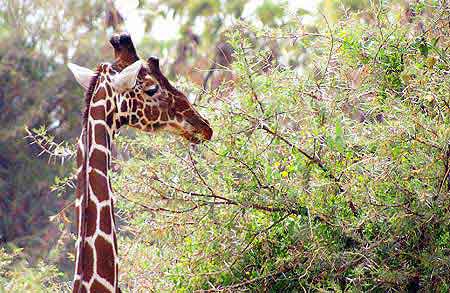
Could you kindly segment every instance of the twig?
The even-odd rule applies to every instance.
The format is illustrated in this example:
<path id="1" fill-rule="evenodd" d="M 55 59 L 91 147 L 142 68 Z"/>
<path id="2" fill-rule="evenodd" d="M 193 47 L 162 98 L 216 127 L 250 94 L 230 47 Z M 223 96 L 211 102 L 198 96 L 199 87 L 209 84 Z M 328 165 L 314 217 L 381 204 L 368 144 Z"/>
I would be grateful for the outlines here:
<path id="1" fill-rule="evenodd" d="M 245 208 L 251 208 L 269 212 L 283 212 L 291 214 L 300 215 L 307 215 L 305 207 L 300 207 L 296 209 L 292 208 L 282 207 L 274 207 L 266 206 L 254 203 L 241 203 L 236 201 L 217 194 L 204 194 L 193 192 L 183 190 L 180 188 L 167 183 L 155 176 L 154 179 L 163 184 L 179 192 L 193 196 L 206 197 L 220 199 L 224 202 L 220 202 L 219 204 L 226 204 L 233 205 Z"/>
<path id="2" fill-rule="evenodd" d="M 152 212 L 156 212 L 161 211 L 165 212 L 178 213 L 185 213 L 190 212 L 198 208 L 201 205 L 196 205 L 190 208 L 183 210 L 173 210 L 160 207 L 154 208 L 130 199 L 123 195 L 119 193 L 119 196 L 130 202 L 139 206 L 143 208 Z"/>
<path id="3" fill-rule="evenodd" d="M 278 224 L 285 220 L 290 214 L 286 214 L 278 220 L 272 223 L 272 224 L 265 228 L 255 233 L 245 247 L 238 253 L 238 257 L 236 258 L 235 259 L 229 267 L 233 267 L 234 265 L 247 250 L 253 242 L 259 235 L 268 231 Z"/>
<path id="4" fill-rule="evenodd" d="M 240 45 L 243 55 L 243 59 L 245 63 L 247 69 L 248 69 L 247 73 L 247 77 L 249 81 L 249 83 L 253 98 L 255 99 L 259 106 L 262 113 L 264 114 L 265 112 L 264 108 L 256 93 L 256 92 L 253 86 L 253 81 L 252 76 L 250 70 L 250 66 L 246 57 L 242 43 Z"/>
<path id="5" fill-rule="evenodd" d="M 285 138 L 277 133 L 273 131 L 265 125 L 263 124 L 260 128 L 267 132 L 274 136 L 275 136 L 282 141 L 292 148 L 294 148 L 299 152 L 309 159 L 309 160 L 315 164 L 331 179 L 338 185 L 339 191 L 341 193 L 345 192 L 344 191 L 340 184 L 339 179 L 334 176 L 328 169 L 320 159 L 309 154 L 305 151 L 299 147 L 295 145 Z"/>
<path id="6" fill-rule="evenodd" d="M 331 43 L 330 49 L 329 51 L 326 65 L 321 75 L 322 75 L 322 77 L 320 81 L 317 84 L 318 89 L 320 89 L 320 87 L 325 78 L 326 75 L 328 70 L 334 48 L 334 38 L 333 33 L 327 18 L 326 17 L 321 11 L 318 12 L 321 14 L 325 21 L 330 35 Z"/>

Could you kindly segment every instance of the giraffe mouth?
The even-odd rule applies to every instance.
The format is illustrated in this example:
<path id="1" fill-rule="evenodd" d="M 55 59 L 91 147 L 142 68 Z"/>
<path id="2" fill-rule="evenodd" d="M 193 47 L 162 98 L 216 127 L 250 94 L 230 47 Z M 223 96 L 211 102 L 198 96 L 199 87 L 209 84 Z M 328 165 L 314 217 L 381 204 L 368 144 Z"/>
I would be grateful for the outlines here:
<path id="1" fill-rule="evenodd" d="M 206 141 L 211 140 L 213 133 L 212 129 L 208 126 L 202 129 L 199 129 L 192 126 L 189 122 L 182 126 L 176 123 L 171 123 L 167 124 L 167 130 L 172 133 L 181 136 L 187 140 L 191 143 L 195 144 L 199 144 Z"/>
<path id="2" fill-rule="evenodd" d="M 211 140 L 207 138 L 206 139 L 204 135 L 197 133 L 191 133 L 185 132 L 181 134 L 183 135 L 182 136 L 186 138 L 189 142 L 195 144 L 199 144 L 206 141 Z"/>
<path id="3" fill-rule="evenodd" d="M 182 135 L 184 136 L 191 142 L 197 144 L 202 142 L 211 140 L 213 133 L 213 131 L 210 126 L 208 122 L 202 118 L 193 116 L 187 119 L 186 122 L 192 127 L 191 131 L 187 132 L 187 135 Z"/>

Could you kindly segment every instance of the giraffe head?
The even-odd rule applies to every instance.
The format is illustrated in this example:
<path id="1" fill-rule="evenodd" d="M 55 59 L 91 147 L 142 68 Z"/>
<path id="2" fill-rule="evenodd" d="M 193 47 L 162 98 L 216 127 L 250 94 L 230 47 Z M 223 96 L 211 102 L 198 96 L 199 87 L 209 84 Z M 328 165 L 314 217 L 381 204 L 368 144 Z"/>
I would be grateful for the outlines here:
<path id="1" fill-rule="evenodd" d="M 193 143 L 198 143 L 202 141 L 211 139 L 213 132 L 208 123 L 194 108 L 185 95 L 174 87 L 160 70 L 158 57 L 151 57 L 146 60 L 139 60 L 129 34 L 113 35 L 110 41 L 114 48 L 116 60 L 113 64 L 102 64 L 96 72 L 73 64 L 68 64 L 78 81 L 87 90 L 92 79 L 96 74 L 98 80 L 92 95 L 104 95 L 106 100 L 106 121 L 114 130 L 125 124 L 147 132 L 153 132 L 159 130 L 165 130 L 181 135 Z"/>

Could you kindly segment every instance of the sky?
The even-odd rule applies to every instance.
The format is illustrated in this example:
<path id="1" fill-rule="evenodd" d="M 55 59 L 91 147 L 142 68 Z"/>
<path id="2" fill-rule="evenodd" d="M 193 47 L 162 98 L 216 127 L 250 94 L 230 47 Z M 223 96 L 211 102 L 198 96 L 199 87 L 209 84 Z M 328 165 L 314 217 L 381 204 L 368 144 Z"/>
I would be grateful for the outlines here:
<path id="1" fill-rule="evenodd" d="M 138 44 L 142 41 L 145 33 L 145 27 L 142 25 L 143 21 L 143 12 L 136 8 L 138 7 L 139 0 L 114 0 L 115 5 L 121 14 L 125 19 L 125 28 L 131 35 L 135 43 Z M 175 18 L 158 16 L 155 20 L 151 32 L 152 38 L 156 40 L 161 41 L 172 39 L 177 36 L 180 22 L 180 17 Z M 316 11 L 319 1 L 313 0 L 287 0 L 288 4 L 289 10 L 294 11 L 301 8 L 314 13 Z M 250 0 L 246 5 L 243 12 L 243 17 L 247 19 L 254 17 L 256 9 L 264 0 Z M 203 30 L 202 22 L 198 22 L 193 29 L 194 32 L 199 33 Z M 274 0 L 274 2 L 287 2 L 282 0 Z M 148 0 L 151 2 L 155 2 L 155 0 Z M 308 21 L 307 17 L 304 21 Z"/>

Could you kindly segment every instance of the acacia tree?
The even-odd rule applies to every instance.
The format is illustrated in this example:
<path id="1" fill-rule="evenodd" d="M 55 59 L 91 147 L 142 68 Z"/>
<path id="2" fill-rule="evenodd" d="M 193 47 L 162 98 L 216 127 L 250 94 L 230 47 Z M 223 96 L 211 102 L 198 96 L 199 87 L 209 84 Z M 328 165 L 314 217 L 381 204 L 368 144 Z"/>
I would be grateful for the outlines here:
<path id="1" fill-rule="evenodd" d="M 333 25 L 324 18 L 319 29 L 309 31 L 294 18 L 282 27 L 258 27 L 244 22 L 228 37 L 234 51 L 234 61 L 230 69 L 236 77 L 229 96 L 218 95 L 219 91 L 208 91 L 210 98 L 199 104 L 217 132 L 212 142 L 194 149 L 171 138 L 140 136 L 132 141 L 123 136 L 119 143 L 130 151 L 132 159 L 120 163 L 121 169 L 114 180 L 116 192 L 122 200 L 118 206 L 124 225 L 119 239 L 129 249 L 125 250 L 123 283 L 130 288 L 165 290 L 261 290 L 286 291 L 304 288 L 364 291 L 377 288 L 406 290 L 447 291 L 450 278 L 448 274 L 449 227 L 448 222 L 448 96 L 448 59 L 445 53 L 449 40 L 447 28 L 448 6 L 418 4 L 408 7 L 415 12 L 412 18 L 402 6 L 373 6 L 364 12 L 344 15 L 345 19 Z M 282 51 L 298 45 L 309 57 L 302 69 L 279 65 L 266 72 L 259 70 L 270 52 L 254 45 L 249 36 L 278 40 Z"/>

